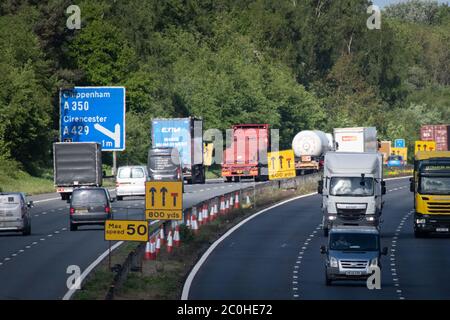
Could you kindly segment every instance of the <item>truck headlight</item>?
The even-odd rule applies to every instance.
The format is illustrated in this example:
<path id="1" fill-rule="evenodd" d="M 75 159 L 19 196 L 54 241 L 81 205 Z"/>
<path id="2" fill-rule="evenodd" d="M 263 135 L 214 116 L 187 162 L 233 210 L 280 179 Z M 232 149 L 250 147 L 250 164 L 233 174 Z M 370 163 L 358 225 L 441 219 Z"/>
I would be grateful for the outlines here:
<path id="1" fill-rule="evenodd" d="M 330 266 L 334 268 L 337 268 L 338 266 L 338 262 L 336 258 L 332 257 L 330 257 Z"/>
<path id="2" fill-rule="evenodd" d="M 329 215 L 331 216 L 328 216 L 328 219 L 333 221 L 334 219 L 335 221 L 337 217 L 333 215 Z"/>
<path id="3" fill-rule="evenodd" d="M 373 266 L 378 266 L 378 258 L 375 258 L 371 260 L 370 265 Z"/>
<path id="4" fill-rule="evenodd" d="M 416 223 L 419 224 L 425 224 L 426 223 L 426 219 L 416 219 Z"/>
<path id="5" fill-rule="evenodd" d="M 371 222 L 375 221 L 375 217 L 373 216 L 368 216 L 367 215 L 366 220 Z"/>

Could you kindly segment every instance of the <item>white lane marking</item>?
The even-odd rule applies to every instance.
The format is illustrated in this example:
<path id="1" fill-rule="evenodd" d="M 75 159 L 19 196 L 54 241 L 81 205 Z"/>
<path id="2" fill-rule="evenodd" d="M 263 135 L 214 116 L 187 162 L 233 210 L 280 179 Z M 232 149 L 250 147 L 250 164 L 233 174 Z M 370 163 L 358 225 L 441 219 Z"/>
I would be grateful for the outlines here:
<path id="1" fill-rule="evenodd" d="M 182 295 L 180 300 L 188 300 L 190 288 L 195 277 L 201 267 L 205 262 L 209 256 L 218 245 L 227 238 L 235 231 L 249 221 L 266 212 L 277 207 L 296 200 L 304 198 L 313 196 L 317 194 L 317 192 L 309 194 L 300 196 L 284 201 L 262 210 L 256 213 L 242 221 L 227 232 L 220 238 L 214 242 L 202 256 L 189 274 L 183 287 Z"/>
<path id="2" fill-rule="evenodd" d="M 41 200 L 33 201 L 33 203 L 39 203 L 51 201 L 58 200 L 62 199 L 59 197 L 57 198 L 53 198 L 45 199 Z"/>
<path id="3" fill-rule="evenodd" d="M 12 259 L 10 258 L 6 257 L 8 258 L 4 258 L 4 261 L 10 261 Z"/>
<path id="4" fill-rule="evenodd" d="M 102 254 L 81 274 L 80 279 L 81 277 L 80 281 L 82 284 L 84 280 L 95 267 L 102 262 L 105 257 L 109 254 L 109 249 Z M 64 296 L 62 300 L 70 300 L 73 295 L 76 291 L 76 289 L 69 289 L 65 295 Z M 111 247 L 111 251 L 113 251 L 123 244 L 123 240 L 115 244 Z"/>

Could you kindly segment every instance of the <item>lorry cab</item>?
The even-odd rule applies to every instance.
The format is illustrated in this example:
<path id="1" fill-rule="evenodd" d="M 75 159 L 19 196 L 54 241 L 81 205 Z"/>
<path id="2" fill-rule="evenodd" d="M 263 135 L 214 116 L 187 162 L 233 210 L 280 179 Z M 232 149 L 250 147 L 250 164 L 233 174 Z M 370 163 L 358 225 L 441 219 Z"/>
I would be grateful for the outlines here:
<path id="1" fill-rule="evenodd" d="M 30 235 L 31 231 L 31 216 L 29 210 L 33 205 L 32 201 L 27 203 L 25 194 L 21 193 L 4 193 L 0 192 L 0 232 L 22 232 L 23 235 Z"/>
<path id="2" fill-rule="evenodd" d="M 374 152 L 366 153 L 334 152 L 328 152 L 325 156 L 325 160 L 323 180 L 319 182 L 318 192 L 323 195 L 322 207 L 323 215 L 323 225 L 324 235 L 328 237 L 328 232 L 333 226 L 340 225 L 356 226 L 363 225 L 379 226 L 383 205 L 382 195 L 386 193 L 385 182 L 383 181 L 382 154 Z"/>
<path id="3" fill-rule="evenodd" d="M 414 232 L 416 237 L 422 237 L 431 233 L 439 233 L 450 234 L 450 152 L 438 151 L 420 152 L 415 155 L 414 175 L 411 181 L 411 190 L 414 194 L 414 204 L 415 208 L 414 225 Z"/>
<path id="4" fill-rule="evenodd" d="M 386 247 L 381 250 L 380 235 L 379 230 L 372 226 L 341 226 L 333 227 L 330 231 L 328 241 L 328 246 L 321 246 L 321 253 L 326 255 L 325 262 L 325 281 L 326 285 L 331 285 L 332 281 L 341 280 L 366 280 L 372 273 L 372 267 L 377 267 L 381 268 L 381 255 L 387 255 L 388 251 Z"/>

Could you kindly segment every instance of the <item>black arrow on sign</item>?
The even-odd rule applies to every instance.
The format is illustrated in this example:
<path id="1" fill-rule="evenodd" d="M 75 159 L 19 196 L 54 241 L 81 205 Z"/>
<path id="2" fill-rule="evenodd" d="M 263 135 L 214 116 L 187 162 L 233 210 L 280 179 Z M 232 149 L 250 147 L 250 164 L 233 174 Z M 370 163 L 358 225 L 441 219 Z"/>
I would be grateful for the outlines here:
<path id="1" fill-rule="evenodd" d="M 164 186 L 163 189 L 162 187 L 160 191 L 162 194 L 162 206 L 165 207 L 166 194 L 168 191 Z"/>
<path id="2" fill-rule="evenodd" d="M 283 161 L 282 161 L 284 157 L 283 156 L 279 156 L 280 165 L 280 169 L 283 169 Z"/>
<path id="3" fill-rule="evenodd" d="M 272 168 L 275 169 L 275 157 L 271 157 L 272 164 Z"/>
<path id="4" fill-rule="evenodd" d="M 173 206 L 176 207 L 177 203 L 177 201 L 178 193 L 171 193 L 171 195 L 173 199 Z"/>
<path id="5" fill-rule="evenodd" d="M 153 186 L 150 190 L 150 191 L 152 194 L 151 202 L 152 202 L 151 206 L 154 207 L 155 205 L 155 194 L 157 191 Z"/>

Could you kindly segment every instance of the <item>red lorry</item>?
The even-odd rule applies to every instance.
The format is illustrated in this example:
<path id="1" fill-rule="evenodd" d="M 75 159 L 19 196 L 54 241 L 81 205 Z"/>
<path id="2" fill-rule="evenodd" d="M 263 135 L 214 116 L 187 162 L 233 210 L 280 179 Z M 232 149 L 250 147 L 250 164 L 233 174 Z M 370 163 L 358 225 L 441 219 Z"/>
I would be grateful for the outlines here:
<path id="1" fill-rule="evenodd" d="M 232 140 L 230 146 L 225 149 L 222 167 L 222 175 L 227 183 L 233 181 L 238 182 L 242 178 L 253 178 L 257 181 L 263 180 L 267 180 L 268 176 L 267 167 L 267 154 L 270 150 L 270 143 L 269 124 L 241 124 L 232 126 Z"/>
<path id="2" fill-rule="evenodd" d="M 436 141 L 436 151 L 450 151 L 450 125 L 423 125 L 421 128 L 421 140 L 426 141 Z"/>

